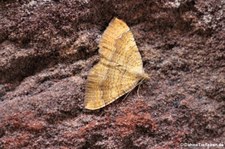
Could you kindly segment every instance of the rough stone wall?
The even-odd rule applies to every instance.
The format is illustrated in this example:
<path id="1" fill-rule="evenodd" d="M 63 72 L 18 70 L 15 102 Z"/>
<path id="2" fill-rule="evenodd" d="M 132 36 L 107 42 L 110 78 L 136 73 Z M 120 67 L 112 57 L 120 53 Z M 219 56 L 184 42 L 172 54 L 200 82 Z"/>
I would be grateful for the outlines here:
<path id="1" fill-rule="evenodd" d="M 128 148 L 154 149 L 167 148 L 181 148 L 181 143 L 221 143 L 225 143 L 225 32 L 225 0 L 130 0 L 26 0 L 22 1 L 16 0 L 0 0 L 0 148 L 7 149 L 30 148 L 40 148 L 59 149 L 76 148 L 80 149 L 91 148 L 117 149 Z M 101 110 L 90 112 L 83 109 L 83 104 L 86 78 L 89 70 L 98 60 L 98 41 L 109 22 L 115 16 L 125 21 L 131 28 L 143 59 L 146 72 L 151 75 L 151 79 L 140 86 L 139 97 L 135 88 L 125 99 L 123 97 Z"/>

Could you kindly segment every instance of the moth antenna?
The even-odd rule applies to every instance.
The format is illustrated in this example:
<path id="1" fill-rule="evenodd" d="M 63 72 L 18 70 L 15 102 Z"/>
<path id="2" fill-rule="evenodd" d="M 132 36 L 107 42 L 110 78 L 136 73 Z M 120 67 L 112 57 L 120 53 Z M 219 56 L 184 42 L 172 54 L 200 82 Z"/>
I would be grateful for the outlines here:
<path id="1" fill-rule="evenodd" d="M 140 86 L 145 79 L 143 79 L 145 78 L 141 79 L 137 85 L 138 85 L 137 93 L 138 97 L 140 97 L 139 90 L 140 90 Z"/>
<path id="2" fill-rule="evenodd" d="M 140 86 L 145 79 L 144 78 L 140 80 L 137 85 L 138 87 L 137 91 L 138 97 L 140 97 L 139 90 Z M 130 90 L 123 99 L 123 100 L 126 99 L 131 92 L 133 90 Z"/>
<path id="3" fill-rule="evenodd" d="M 133 90 L 129 90 L 131 91 L 127 92 L 126 96 L 122 99 L 125 100 L 131 92 Z"/>
<path id="4" fill-rule="evenodd" d="M 140 83 L 138 86 L 137 93 L 139 99 L 140 97 L 139 91 L 140 87 Z"/>

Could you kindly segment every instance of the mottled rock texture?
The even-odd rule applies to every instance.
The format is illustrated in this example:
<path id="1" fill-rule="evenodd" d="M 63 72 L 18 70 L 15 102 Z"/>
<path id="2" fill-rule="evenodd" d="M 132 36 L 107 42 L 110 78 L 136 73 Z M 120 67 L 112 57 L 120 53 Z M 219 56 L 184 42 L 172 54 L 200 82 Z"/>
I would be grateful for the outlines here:
<path id="1" fill-rule="evenodd" d="M 0 0 L 0 149 L 18 149 L 22 148 L 35 149 L 83 149 L 87 148 L 116 149 L 133 149 L 138 148 L 142 149 L 181 148 L 180 143 L 221 143 L 225 143 L 225 0 L 219 0 L 104 0 Z M 83 109 L 85 84 L 88 72 L 92 66 L 98 62 L 98 42 L 109 21 L 115 16 L 125 21 L 131 28 L 143 59 L 146 72 L 151 75 L 151 79 L 143 82 L 139 90 L 139 97 L 136 88 L 125 98 L 123 97 L 101 110 L 91 112 Z"/>

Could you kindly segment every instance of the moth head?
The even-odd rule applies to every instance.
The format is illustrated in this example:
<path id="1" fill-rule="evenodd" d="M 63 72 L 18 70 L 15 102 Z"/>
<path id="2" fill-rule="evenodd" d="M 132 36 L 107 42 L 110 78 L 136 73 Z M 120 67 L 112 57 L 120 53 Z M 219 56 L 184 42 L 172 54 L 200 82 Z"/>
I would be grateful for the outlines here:
<path id="1" fill-rule="evenodd" d="M 147 80 L 151 79 L 150 78 L 148 74 L 144 72 L 141 74 L 142 79 Z"/>
<path id="2" fill-rule="evenodd" d="M 136 72 L 137 78 L 144 80 L 149 80 L 150 78 L 148 74 L 143 71 L 139 72 Z"/>

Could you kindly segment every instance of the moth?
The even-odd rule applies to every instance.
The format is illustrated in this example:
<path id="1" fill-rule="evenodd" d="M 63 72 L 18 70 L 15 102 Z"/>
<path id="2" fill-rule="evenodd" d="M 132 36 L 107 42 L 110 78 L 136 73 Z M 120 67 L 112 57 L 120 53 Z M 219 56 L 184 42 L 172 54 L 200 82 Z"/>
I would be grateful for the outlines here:
<path id="1" fill-rule="evenodd" d="M 137 86 L 140 80 L 149 79 L 149 75 L 144 72 L 142 60 L 141 56 L 139 52 L 132 33 L 130 29 L 126 23 L 118 18 L 111 19 L 111 21 L 102 36 L 99 43 L 99 47 L 100 61 L 93 67 L 89 73 L 86 85 L 85 98 L 84 104 L 86 109 L 93 110 L 99 109 L 106 106 L 125 94 L 129 92 Z"/>

